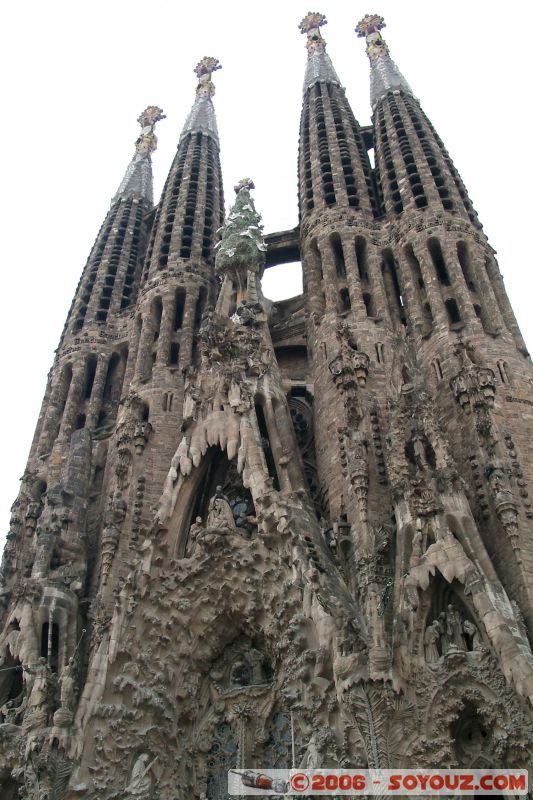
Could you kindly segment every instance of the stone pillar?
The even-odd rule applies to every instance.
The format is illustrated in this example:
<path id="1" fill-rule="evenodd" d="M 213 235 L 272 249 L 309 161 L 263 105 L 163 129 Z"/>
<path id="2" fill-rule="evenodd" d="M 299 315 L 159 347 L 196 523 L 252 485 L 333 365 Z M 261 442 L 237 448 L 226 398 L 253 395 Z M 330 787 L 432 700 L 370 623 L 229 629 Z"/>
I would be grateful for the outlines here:
<path id="1" fill-rule="evenodd" d="M 382 260 L 381 256 L 370 248 L 367 243 L 367 259 L 369 280 L 371 292 L 376 312 L 376 316 L 380 318 L 392 328 L 392 321 L 388 306 L 382 272 L 381 268 Z"/>
<path id="2" fill-rule="evenodd" d="M 157 364 L 163 367 L 168 365 L 169 361 L 170 346 L 173 330 L 173 325 L 176 303 L 176 297 L 174 292 L 163 297 L 163 308 L 160 327 L 159 337 L 157 345 Z"/>
<path id="3" fill-rule="evenodd" d="M 73 430 L 76 416 L 80 408 L 86 379 L 87 367 L 85 360 L 76 363 L 73 367 L 73 374 L 60 428 L 59 438 L 69 439 Z"/>
<path id="4" fill-rule="evenodd" d="M 187 287 L 186 299 L 185 301 L 181 339 L 180 358 L 180 364 L 184 366 L 188 365 L 192 362 L 193 342 L 195 334 L 194 325 L 195 320 L 196 306 L 199 296 L 199 286 Z"/>
<path id="5" fill-rule="evenodd" d="M 432 264 L 430 264 L 430 255 L 427 247 L 423 247 L 413 241 L 413 251 L 419 263 L 423 278 L 426 288 L 426 292 L 433 316 L 436 324 L 448 326 L 448 314 L 444 303 L 436 274 Z"/>
<path id="6" fill-rule="evenodd" d="M 462 320 L 469 325 L 478 326 L 482 326 L 474 310 L 469 288 L 466 283 L 463 273 L 458 261 L 457 251 L 446 242 L 441 240 L 441 244 L 443 256 L 450 278 L 451 283 L 461 316 Z"/>
<path id="7" fill-rule="evenodd" d="M 428 333 L 427 325 L 422 305 L 419 285 L 411 267 L 402 252 L 398 252 L 396 259 L 398 266 L 398 271 L 401 277 L 402 295 L 405 299 L 406 303 L 406 311 L 413 328 L 419 330 L 421 334 Z"/>
<path id="8" fill-rule="evenodd" d="M 484 258 L 478 252 L 470 250 L 472 270 L 479 298 L 485 310 L 485 315 L 494 331 L 503 330 L 506 326 L 492 286 L 487 274 L 485 267 Z"/>
<path id="9" fill-rule="evenodd" d="M 318 246 L 321 258 L 323 271 L 323 278 L 325 294 L 326 311 L 333 311 L 337 312 L 338 308 L 337 280 L 335 262 L 333 250 L 328 236 L 321 236 L 318 240 Z"/>
<path id="10" fill-rule="evenodd" d="M 358 265 L 355 250 L 355 241 L 352 235 L 345 233 L 341 235 L 341 242 L 343 250 L 347 276 L 347 280 L 350 296 L 352 308 L 357 316 L 366 316 L 366 307 L 363 299 L 363 295 Z"/>
<path id="11" fill-rule="evenodd" d="M 86 422 L 86 426 L 90 431 L 96 427 L 101 409 L 104 390 L 109 366 L 109 357 L 104 354 L 99 354 L 97 364 Z"/>

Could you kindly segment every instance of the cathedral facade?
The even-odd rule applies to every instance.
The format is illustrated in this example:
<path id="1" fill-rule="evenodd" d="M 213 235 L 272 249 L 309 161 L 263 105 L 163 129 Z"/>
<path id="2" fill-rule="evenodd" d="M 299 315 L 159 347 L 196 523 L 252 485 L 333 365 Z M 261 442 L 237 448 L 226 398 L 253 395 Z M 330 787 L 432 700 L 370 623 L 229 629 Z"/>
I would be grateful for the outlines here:
<path id="1" fill-rule="evenodd" d="M 454 164 L 382 39 L 383 18 L 369 14 L 356 26 L 370 57 L 372 126 L 358 125 L 322 38 L 323 14 L 309 13 L 299 25 L 307 44 L 298 164 L 299 226 L 264 236 L 249 178 L 238 182 L 233 206 L 225 217 L 212 77 L 220 63 L 206 56 L 196 68 L 199 85 L 158 205 L 153 204 L 151 159 L 162 109 L 150 105 L 142 114 L 135 152 L 95 241 L 72 302 L 49 378 L 19 496 L 15 499 L 0 575 L 0 795 L 3 800 L 176 800 L 225 799 L 230 768 L 321 767 L 527 768 L 533 761 L 533 458 L 533 367 L 505 291 L 497 262 Z M 300 260 L 303 266 L 303 295 L 275 303 L 265 298 L 260 282 L 266 268 Z"/>

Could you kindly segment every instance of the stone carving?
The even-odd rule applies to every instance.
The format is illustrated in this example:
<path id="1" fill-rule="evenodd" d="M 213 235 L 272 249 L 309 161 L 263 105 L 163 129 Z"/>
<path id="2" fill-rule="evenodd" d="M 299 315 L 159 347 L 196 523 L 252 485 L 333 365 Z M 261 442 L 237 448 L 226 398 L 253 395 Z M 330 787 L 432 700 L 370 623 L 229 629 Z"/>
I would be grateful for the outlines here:
<path id="1" fill-rule="evenodd" d="M 235 520 L 227 497 L 222 492 L 222 486 L 217 486 L 214 494 L 209 503 L 206 525 L 207 528 L 213 528 L 230 532 L 236 530 Z"/>
<path id="2" fill-rule="evenodd" d="M 426 629 L 424 636 L 425 654 L 427 664 L 434 664 L 439 660 L 440 656 L 438 647 L 441 636 L 441 627 L 438 620 L 434 620 Z"/>
<path id="3" fill-rule="evenodd" d="M 101 566 L 102 584 L 106 585 L 117 546 L 119 541 L 122 524 L 126 516 L 127 508 L 127 503 L 123 500 L 121 492 L 118 489 L 110 498 L 107 510 L 104 519 L 104 528 L 102 536 L 102 557 Z"/>
<path id="4" fill-rule="evenodd" d="M 144 752 L 137 756 L 132 769 L 129 782 L 125 789 L 125 793 L 126 797 L 134 797 L 140 800 L 147 800 L 151 797 L 153 785 L 153 777 L 151 770 L 158 757 L 152 759 L 148 753 Z"/>

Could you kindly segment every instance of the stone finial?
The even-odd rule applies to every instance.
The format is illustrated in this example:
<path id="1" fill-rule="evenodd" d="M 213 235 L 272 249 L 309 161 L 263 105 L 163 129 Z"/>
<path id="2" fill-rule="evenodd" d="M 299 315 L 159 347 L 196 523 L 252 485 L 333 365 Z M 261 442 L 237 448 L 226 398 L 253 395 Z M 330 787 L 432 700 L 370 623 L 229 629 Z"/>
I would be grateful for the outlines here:
<path id="1" fill-rule="evenodd" d="M 383 17 L 375 14 L 367 14 L 357 25 L 355 29 L 356 32 L 359 37 L 367 37 L 371 34 L 379 31 L 384 28 L 386 24 Z"/>
<path id="2" fill-rule="evenodd" d="M 199 61 L 194 70 L 198 78 L 201 79 L 205 75 L 210 75 L 217 70 L 221 69 L 221 65 L 218 59 L 211 57 L 205 56 Z"/>
<path id="3" fill-rule="evenodd" d="M 355 31 L 359 37 L 365 37 L 367 44 L 366 52 L 372 64 L 381 56 L 389 55 L 389 49 L 380 32 L 386 25 L 383 17 L 375 14 L 367 14 L 356 26 Z"/>
<path id="4" fill-rule="evenodd" d="M 307 41 L 306 45 L 310 54 L 325 51 L 326 43 L 321 34 L 319 28 L 327 23 L 326 16 L 318 12 L 309 12 L 299 24 L 300 31 L 307 34 Z"/>
<path id="5" fill-rule="evenodd" d="M 303 18 L 298 27 L 302 33 L 308 34 L 312 31 L 316 30 L 323 25 L 327 24 L 327 20 L 325 16 L 319 12 L 308 12 L 308 14 Z"/>
<path id="6" fill-rule="evenodd" d="M 199 80 L 196 92 L 198 98 L 209 98 L 214 96 L 215 92 L 215 87 L 211 79 L 211 74 L 217 70 L 221 69 L 221 65 L 216 58 L 206 56 L 199 61 L 194 70 Z"/>
<path id="7" fill-rule="evenodd" d="M 156 106 L 148 106 L 142 113 L 137 120 L 143 129 L 147 127 L 154 127 L 156 123 L 166 117 L 162 109 Z"/>
<path id="8" fill-rule="evenodd" d="M 249 190 L 249 191 L 255 189 L 255 185 L 253 181 L 249 178 L 243 178 L 234 186 L 234 190 L 237 195 L 242 189 Z"/>
<path id="9" fill-rule="evenodd" d="M 146 157 L 156 150 L 157 146 L 157 138 L 154 132 L 155 124 L 166 117 L 162 109 L 156 106 L 148 106 L 141 114 L 137 120 L 141 126 L 142 130 L 135 144 L 136 156 Z"/>

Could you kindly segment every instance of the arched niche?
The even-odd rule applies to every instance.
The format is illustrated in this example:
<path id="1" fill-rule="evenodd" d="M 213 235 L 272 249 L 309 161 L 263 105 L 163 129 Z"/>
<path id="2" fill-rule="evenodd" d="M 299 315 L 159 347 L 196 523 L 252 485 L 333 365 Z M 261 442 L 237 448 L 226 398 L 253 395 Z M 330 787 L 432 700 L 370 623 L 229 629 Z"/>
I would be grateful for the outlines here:
<path id="1" fill-rule="evenodd" d="M 472 652 L 482 646 L 489 647 L 483 628 L 479 623 L 469 598 L 465 595 L 463 585 L 454 579 L 451 584 L 446 581 L 438 571 L 420 599 L 418 624 L 419 644 L 419 652 L 424 655 L 427 663 L 434 663 L 452 650 L 462 652 Z M 431 637 L 427 632 L 432 625 L 440 635 L 433 637 L 434 649 L 431 645 Z"/>
<path id="2" fill-rule="evenodd" d="M 226 452 L 213 445 L 207 451 L 198 467 L 193 469 L 181 486 L 176 505 L 168 527 L 171 544 L 175 557 L 182 558 L 186 556 L 188 535 L 192 523 L 199 517 L 205 524 L 210 499 L 215 493 L 218 486 L 222 487 L 222 493 L 228 498 L 237 526 L 245 525 L 243 517 L 255 517 L 255 510 L 251 492 L 243 486 L 242 477 L 237 471 L 236 460 L 229 461 Z M 247 530 L 248 535 L 252 532 Z"/>

